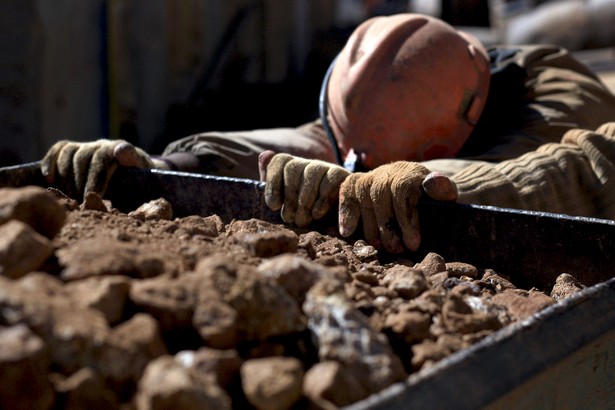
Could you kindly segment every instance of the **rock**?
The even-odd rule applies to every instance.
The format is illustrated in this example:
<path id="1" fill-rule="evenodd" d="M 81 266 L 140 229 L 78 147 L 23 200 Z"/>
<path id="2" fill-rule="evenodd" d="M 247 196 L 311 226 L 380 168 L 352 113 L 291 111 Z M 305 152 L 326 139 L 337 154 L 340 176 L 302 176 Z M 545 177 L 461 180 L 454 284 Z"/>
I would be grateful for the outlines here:
<path id="1" fill-rule="evenodd" d="M 222 349 L 234 348 L 239 340 L 239 331 L 238 314 L 236 310 L 222 299 L 220 295 L 214 290 L 201 290 L 200 295 L 200 300 L 195 309 L 192 319 L 192 323 L 203 340 L 206 345 L 213 348 Z"/>
<path id="2" fill-rule="evenodd" d="M 416 371 L 430 366 L 453 353 L 469 346 L 461 337 L 447 334 L 444 334 L 439 336 L 436 341 L 428 339 L 412 346 L 412 358 L 411 360 L 412 368 Z"/>
<path id="3" fill-rule="evenodd" d="M 297 249 L 299 240 L 297 235 L 293 232 L 289 230 L 278 230 L 280 231 L 257 233 L 243 232 L 233 235 L 234 241 L 249 252 L 252 256 L 265 258 L 271 257 L 285 253 L 294 253 Z"/>
<path id="4" fill-rule="evenodd" d="M 459 277 L 466 276 L 475 279 L 478 277 L 478 269 L 473 265 L 461 262 L 450 262 L 445 265 L 450 277 Z"/>
<path id="5" fill-rule="evenodd" d="M 103 345 L 109 333 L 109 326 L 102 314 L 94 310 L 78 307 L 67 295 L 58 284 L 56 279 L 49 275 L 32 273 L 17 281 L 5 283 L 0 282 L 0 323 L 6 323 L 12 325 L 22 323 L 27 325 L 44 340 L 48 347 L 55 367 L 62 372 L 71 373 L 82 367 L 93 365 L 98 347 Z"/>
<path id="6" fill-rule="evenodd" d="M 57 374 L 53 377 L 55 389 L 58 394 L 56 400 L 55 407 L 70 410 L 78 410 L 86 408 L 89 410 L 104 410 L 119 409 L 118 400 L 114 392 L 108 389 L 100 375 L 93 368 L 82 368 L 68 377 L 64 377 Z"/>
<path id="7" fill-rule="evenodd" d="M 258 270 L 263 276 L 273 281 L 282 288 L 297 301 L 300 307 L 303 303 L 307 292 L 319 279 L 328 274 L 328 271 L 320 265 L 295 255 L 279 255 L 265 261 L 259 265 Z"/>
<path id="8" fill-rule="evenodd" d="M 102 276 L 123 275 L 138 278 L 146 278 L 159 275 L 166 271 L 165 254 L 153 255 L 136 245 L 108 238 L 93 238 L 81 241 L 57 251 L 58 260 L 63 269 L 61 275 L 64 280 L 73 280 L 96 276 Z"/>
<path id="9" fill-rule="evenodd" d="M 396 292 L 401 297 L 405 299 L 413 299 L 429 288 L 429 284 L 422 270 L 411 268 L 401 265 L 396 265 L 385 272 L 385 277 L 383 283 L 388 286 L 388 288 Z"/>
<path id="10" fill-rule="evenodd" d="M 368 244 L 364 240 L 359 240 L 354 243 L 352 248 L 354 253 L 358 258 L 362 262 L 366 262 L 374 260 L 377 260 L 378 252 L 373 246 Z"/>
<path id="11" fill-rule="evenodd" d="M 428 277 L 441 272 L 446 271 L 446 264 L 444 259 L 438 254 L 433 252 L 429 252 L 419 264 L 415 265 L 415 268 L 422 270 L 424 274 Z"/>
<path id="12" fill-rule="evenodd" d="M 45 338 L 51 350 L 54 364 L 63 372 L 70 373 L 75 371 L 82 367 L 99 365 L 96 359 L 99 347 L 105 343 L 110 331 L 107 322 L 102 314 L 95 310 L 79 308 L 73 303 L 63 303 L 56 300 L 50 302 L 51 316 L 48 325 L 52 328 Z"/>
<path id="13" fill-rule="evenodd" d="M 506 279 L 502 277 L 490 269 L 487 269 L 483 276 L 482 281 L 493 286 L 498 293 L 502 292 L 508 289 L 516 289 L 516 286 Z"/>
<path id="14" fill-rule="evenodd" d="M 70 297 L 66 290 L 62 281 L 55 276 L 42 272 L 31 272 L 17 281 L 11 282 L 17 289 L 14 294 L 23 296 L 29 299 L 31 295 L 36 295 L 42 300 L 49 301 L 49 298 L 58 298 L 64 303 L 69 303 Z M 25 292 L 25 296 L 21 294 Z"/>
<path id="15" fill-rule="evenodd" d="M 448 271 L 442 271 L 428 276 L 428 280 L 431 286 L 431 287 L 435 288 L 439 287 L 443 287 L 447 279 L 449 279 L 449 275 Z"/>
<path id="16" fill-rule="evenodd" d="M 385 323 L 385 327 L 389 329 L 394 333 L 400 336 L 406 343 L 410 344 L 418 342 L 429 337 L 430 335 L 430 326 L 432 322 L 432 319 L 430 314 L 413 311 L 402 311 L 387 315 Z"/>
<path id="17" fill-rule="evenodd" d="M 321 361 L 326 361 L 330 360 L 339 362 L 345 367 L 350 367 L 357 377 L 362 389 L 363 397 L 381 390 L 395 382 L 405 378 L 405 374 L 399 358 L 393 352 L 385 335 L 374 330 L 370 325 L 366 317 L 354 308 L 343 292 L 337 289 L 343 289 L 343 285 L 334 280 L 327 280 L 323 279 L 308 292 L 303 308 L 308 318 L 308 327 L 314 335 L 318 349 L 318 354 Z"/>
<path id="18" fill-rule="evenodd" d="M 130 216 L 143 221 L 158 220 L 173 220 L 173 212 L 172 205 L 165 198 L 158 198 L 160 199 L 153 200 L 142 205 L 135 210 L 127 214 Z"/>
<path id="19" fill-rule="evenodd" d="M 333 409 L 346 406 L 356 402 L 365 397 L 363 388 L 353 373 L 352 368 L 344 367 L 341 363 L 333 361 L 324 361 L 316 364 L 309 369 L 304 378 L 303 390 L 305 395 L 320 408 L 325 409 Z"/>
<path id="20" fill-rule="evenodd" d="M 130 291 L 130 300 L 140 309 L 150 314 L 158 320 L 163 331 L 169 331 L 169 330 L 191 326 L 193 313 L 195 308 L 197 290 L 195 289 L 194 282 L 188 275 L 184 275 L 180 278 L 172 278 L 164 275 L 158 277 L 147 279 L 133 281 Z"/>
<path id="21" fill-rule="evenodd" d="M 66 212 L 63 206 L 59 203 L 54 195 L 39 187 L 30 186 L 21 188 L 0 188 L 0 225 L 12 220 L 17 220 L 29 225 L 36 231 L 47 238 L 52 239 L 61 229 L 66 219 Z"/>
<path id="22" fill-rule="evenodd" d="M 449 293 L 443 306 L 442 311 L 442 321 L 445 327 L 449 332 L 456 333 L 462 333 L 464 334 L 486 330 L 498 330 L 503 326 L 497 315 L 479 310 L 473 310 L 472 307 L 465 302 L 462 296 L 454 293 Z"/>
<path id="23" fill-rule="evenodd" d="M 508 314 L 513 321 L 520 321 L 528 318 L 555 302 L 555 300 L 542 292 L 533 290 L 528 291 L 520 289 L 508 289 L 503 292 L 495 295 L 491 298 L 491 302 L 496 305 L 506 308 Z"/>
<path id="24" fill-rule="evenodd" d="M 242 361 L 238 353 L 235 349 L 230 349 L 222 350 L 203 347 L 195 351 L 180 351 L 175 355 L 175 359 L 185 368 L 192 368 L 201 373 L 213 376 L 218 385 L 226 389 L 232 381 L 238 376 Z"/>
<path id="25" fill-rule="evenodd" d="M 80 206 L 80 210 L 92 210 L 102 212 L 110 212 L 100 195 L 94 192 L 88 192 L 84 195 L 84 199 Z"/>
<path id="26" fill-rule="evenodd" d="M 371 286 L 375 286 L 379 284 L 379 280 L 378 276 L 374 271 L 367 269 L 361 269 L 352 275 L 355 280 L 365 283 Z"/>
<path id="27" fill-rule="evenodd" d="M 573 294 L 585 289 L 585 286 L 578 282 L 571 274 L 563 273 L 557 277 L 554 285 L 551 292 L 550 291 L 550 296 L 556 301 L 560 301 L 572 295 Z"/>
<path id="28" fill-rule="evenodd" d="M 298 248 L 299 238 L 296 233 L 282 226 L 255 219 L 243 221 L 233 221 L 227 227 L 226 231 L 230 242 L 238 245 L 244 249 L 251 255 L 257 257 L 271 257 L 285 253 L 292 253 L 296 252 Z"/>
<path id="29" fill-rule="evenodd" d="M 60 190 L 56 188 L 51 187 L 47 187 L 45 190 L 53 195 L 61 206 L 67 211 L 71 211 L 78 210 L 80 206 L 78 202 L 74 199 L 69 197 Z"/>
<path id="30" fill-rule="evenodd" d="M 263 278 L 256 269 L 248 265 L 238 265 L 231 259 L 225 256 L 216 255 L 203 259 L 198 263 L 195 272 L 201 278 L 197 303 L 199 308 L 206 305 L 215 311 L 210 313 L 215 317 L 218 313 L 212 301 L 219 300 L 223 302 L 223 309 L 232 308 L 236 313 L 236 321 L 237 337 L 239 341 L 262 341 L 272 337 L 301 331 L 305 329 L 305 322 L 298 305 L 287 292 L 279 286 Z M 203 310 L 198 313 L 201 319 L 208 315 L 207 311 Z M 208 320 L 207 324 L 212 324 L 212 320 Z M 224 348 L 229 346 L 214 346 Z"/>
<path id="31" fill-rule="evenodd" d="M 249 402 L 259 410 L 281 410 L 291 408 L 299 399 L 302 395 L 302 391 L 304 372 L 302 363 L 298 359 L 290 357 L 268 357 L 270 358 L 252 359 L 247 361 L 242 365 L 240 370 L 243 390 Z"/>
<path id="32" fill-rule="evenodd" d="M 220 410 L 231 409 L 231 401 L 228 395 L 217 385 L 212 377 L 208 377 L 182 365 L 171 356 L 166 355 L 158 358 L 149 363 L 138 385 L 135 401 L 136 410 L 168 409 L 183 410 L 206 409 L 213 409 Z"/>
<path id="33" fill-rule="evenodd" d="M 212 215 L 207 217 L 193 216 L 188 216 L 177 220 L 181 227 L 190 235 L 200 235 L 211 238 L 216 237 L 225 232 L 225 225 L 221 218 L 217 215 Z"/>
<path id="34" fill-rule="evenodd" d="M 50 240 L 37 232 L 28 225 L 15 219 L 0 226 L 0 275 L 15 279 L 21 277 L 29 272 L 39 269 L 53 253 L 54 249 Z"/>
<path id="35" fill-rule="evenodd" d="M 411 300 L 408 305 L 408 309 L 415 310 L 420 312 L 427 313 L 433 316 L 440 313 L 445 300 L 445 293 L 438 289 L 429 289 L 417 297 Z"/>
<path id="36" fill-rule="evenodd" d="M 124 315 L 124 310 L 128 297 L 130 286 L 130 279 L 124 276 L 108 276 L 104 277 L 93 277 L 78 281 L 70 282 L 65 286 L 65 291 L 70 294 L 76 304 L 85 308 L 91 308 L 101 312 L 109 323 L 113 325 L 121 321 Z"/>
<path id="37" fill-rule="evenodd" d="M 25 325 L 21 324 L 9 327 L 0 327 L 0 387 L 0 408 L 17 408 L 46 409 L 50 408 L 54 402 L 54 393 L 51 385 L 47 377 L 50 365 L 50 356 L 43 340 L 37 336 Z"/>
<path id="38" fill-rule="evenodd" d="M 281 230 L 285 231 L 289 230 L 281 225 L 274 224 L 263 220 L 253 218 L 248 220 L 234 220 L 227 225 L 226 231 L 229 236 L 232 236 L 238 233 L 248 232 L 249 233 L 261 233 L 281 231 Z"/>
<path id="39" fill-rule="evenodd" d="M 127 321 L 114 328 L 96 353 L 95 367 L 99 370 L 102 376 L 114 386 L 123 386 L 127 383 L 136 383 L 140 378 L 145 368 L 150 361 L 167 353 L 166 348 L 161 338 L 158 323 L 149 315 L 140 312 Z"/>

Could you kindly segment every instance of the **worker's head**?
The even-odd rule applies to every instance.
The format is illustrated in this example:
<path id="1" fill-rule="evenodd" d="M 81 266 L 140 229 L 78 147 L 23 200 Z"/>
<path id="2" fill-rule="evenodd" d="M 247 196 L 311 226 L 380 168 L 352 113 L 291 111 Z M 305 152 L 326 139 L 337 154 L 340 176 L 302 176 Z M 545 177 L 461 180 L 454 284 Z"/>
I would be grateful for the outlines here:
<path id="1" fill-rule="evenodd" d="M 486 100 L 490 77 L 488 56 L 480 42 L 472 36 L 456 30 L 444 22 L 432 17 L 414 14 L 402 14 L 386 17 L 377 17 L 366 21 L 356 29 L 334 63 L 326 87 L 329 124 L 344 158 L 351 149 L 360 157 L 364 166 L 371 168 L 396 160 L 420 161 L 438 158 L 454 157 L 468 138 L 481 113 Z"/>

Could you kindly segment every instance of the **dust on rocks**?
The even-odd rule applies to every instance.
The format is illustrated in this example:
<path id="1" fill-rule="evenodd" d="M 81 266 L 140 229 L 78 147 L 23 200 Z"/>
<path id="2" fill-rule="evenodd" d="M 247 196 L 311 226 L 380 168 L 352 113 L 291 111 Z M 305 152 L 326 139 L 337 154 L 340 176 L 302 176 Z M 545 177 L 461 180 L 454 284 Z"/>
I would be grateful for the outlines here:
<path id="1" fill-rule="evenodd" d="M 255 219 L 224 224 L 218 216 L 174 218 L 169 203 L 161 199 L 127 214 L 114 209 L 112 203 L 90 194 L 81 205 L 55 191 L 29 187 L 0 191 L 0 379 L 11 382 L 0 387 L 0 401 L 38 408 L 73 408 L 84 403 L 93 408 L 208 408 L 236 408 L 248 406 L 258 409 L 313 408 L 330 409 L 354 403 L 432 365 L 515 322 L 524 319 L 584 288 L 570 275 L 563 273 L 551 289 L 517 289 L 512 280 L 497 272 L 460 261 L 448 261 L 434 252 L 415 262 L 405 259 L 383 262 L 377 250 L 360 239 L 352 242 L 322 233 L 301 231 Z"/>

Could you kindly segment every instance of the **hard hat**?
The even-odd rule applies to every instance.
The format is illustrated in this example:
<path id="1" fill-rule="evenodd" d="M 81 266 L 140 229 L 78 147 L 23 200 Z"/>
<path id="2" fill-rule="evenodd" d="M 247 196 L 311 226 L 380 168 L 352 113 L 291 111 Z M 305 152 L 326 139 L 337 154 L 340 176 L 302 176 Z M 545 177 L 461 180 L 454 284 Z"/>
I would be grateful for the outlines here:
<path id="1" fill-rule="evenodd" d="M 357 155 L 365 167 L 370 169 L 395 160 L 421 161 L 438 158 L 454 157 L 468 138 L 482 111 L 487 97 L 490 77 L 488 54 L 478 40 L 468 34 L 460 32 L 441 20 L 428 16 L 408 13 L 369 19 L 356 29 L 332 65 L 325 81 L 321 95 L 321 108 L 324 102 L 326 115 L 322 115 L 325 126 L 333 135 L 338 146 L 338 157 L 345 158 L 349 155 Z"/>

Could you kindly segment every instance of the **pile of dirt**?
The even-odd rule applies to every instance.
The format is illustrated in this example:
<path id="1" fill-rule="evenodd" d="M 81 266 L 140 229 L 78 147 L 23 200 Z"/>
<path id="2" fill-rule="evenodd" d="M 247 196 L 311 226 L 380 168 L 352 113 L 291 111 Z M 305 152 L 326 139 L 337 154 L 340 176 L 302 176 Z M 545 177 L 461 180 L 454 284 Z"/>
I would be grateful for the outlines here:
<path id="1" fill-rule="evenodd" d="M 255 408 L 259 409 L 334 408 L 357 402 L 480 340 L 507 325 L 523 319 L 583 288 L 570 275 L 562 274 L 549 294 L 535 289 L 517 289 L 509 280 L 491 269 L 481 269 L 461 261 L 447 261 L 433 252 L 420 261 L 400 259 L 385 263 L 375 249 L 359 239 L 353 243 L 313 231 L 301 231 L 255 219 L 225 224 L 218 216 L 173 218 L 171 206 L 162 198 L 125 215 L 94 194 L 79 204 L 56 191 L 28 187 L 0 190 L 0 380 L 0 404 L 25 408 Z"/>

